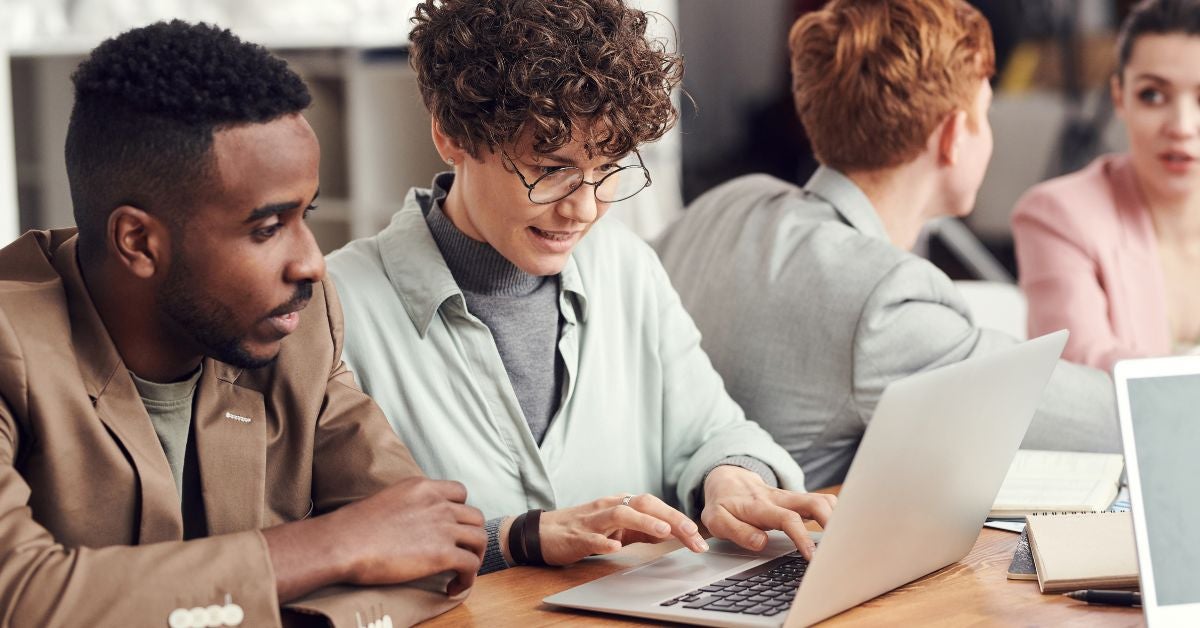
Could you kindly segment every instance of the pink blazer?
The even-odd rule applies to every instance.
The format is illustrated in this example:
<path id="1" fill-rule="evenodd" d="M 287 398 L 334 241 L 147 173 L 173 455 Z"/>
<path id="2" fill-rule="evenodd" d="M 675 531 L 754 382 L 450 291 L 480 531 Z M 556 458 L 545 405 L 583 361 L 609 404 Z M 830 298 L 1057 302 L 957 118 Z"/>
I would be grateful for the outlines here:
<path id="1" fill-rule="evenodd" d="M 1151 217 L 1140 196 L 1128 155 L 1105 155 L 1079 171 L 1036 185 L 1019 199 L 1012 220 L 1020 283 L 1029 303 L 1028 330 L 1031 337 L 1066 327 L 1071 333 L 1063 358 L 1109 371 L 1118 359 L 1167 355 L 1172 351 L 1164 284 Z"/>

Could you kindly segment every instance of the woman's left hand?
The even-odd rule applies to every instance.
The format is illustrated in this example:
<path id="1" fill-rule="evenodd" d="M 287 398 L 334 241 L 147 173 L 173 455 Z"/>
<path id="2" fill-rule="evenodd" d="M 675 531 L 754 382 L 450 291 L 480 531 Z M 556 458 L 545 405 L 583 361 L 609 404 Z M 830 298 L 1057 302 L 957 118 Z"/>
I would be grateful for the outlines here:
<path id="1" fill-rule="evenodd" d="M 711 470 L 704 483 L 705 506 L 701 516 L 702 521 L 713 537 L 729 539 L 743 548 L 755 551 L 763 550 L 767 542 L 766 530 L 781 530 L 786 533 L 806 559 L 811 560 L 815 545 L 808 535 L 803 521 L 810 518 L 825 527 L 837 501 L 836 496 L 816 493 L 800 493 L 772 487 L 766 484 L 758 474 L 740 467 L 724 465 Z"/>

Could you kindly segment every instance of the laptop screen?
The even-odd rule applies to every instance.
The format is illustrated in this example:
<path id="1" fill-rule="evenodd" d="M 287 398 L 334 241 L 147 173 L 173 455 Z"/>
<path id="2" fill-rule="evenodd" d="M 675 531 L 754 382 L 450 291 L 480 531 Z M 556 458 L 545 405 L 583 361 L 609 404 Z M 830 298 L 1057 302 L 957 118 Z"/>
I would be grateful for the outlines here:
<path id="1" fill-rule="evenodd" d="M 1200 374 L 1131 378 L 1127 380 L 1129 408 L 1140 479 L 1146 529 L 1157 604 L 1161 606 L 1200 603 L 1200 578 L 1196 575 L 1200 567 Z"/>

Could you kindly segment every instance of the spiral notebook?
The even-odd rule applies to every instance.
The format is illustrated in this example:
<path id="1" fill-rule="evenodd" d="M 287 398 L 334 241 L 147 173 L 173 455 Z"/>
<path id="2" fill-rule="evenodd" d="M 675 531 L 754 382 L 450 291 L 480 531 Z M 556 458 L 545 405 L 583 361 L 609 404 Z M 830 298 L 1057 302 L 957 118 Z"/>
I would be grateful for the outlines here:
<path id="1" fill-rule="evenodd" d="M 1122 455 L 1078 452 L 1019 450 L 989 513 L 989 518 L 1022 520 L 1030 512 L 1044 512 L 1101 511 L 1107 509 L 1117 495 L 1120 477 L 1124 466 Z"/>
<path id="2" fill-rule="evenodd" d="M 1130 512 L 1090 512 L 1086 513 L 1039 513 L 1030 515 L 1022 541 L 1026 538 L 1041 591 L 1045 593 L 1091 588 L 1136 588 L 1138 584 L 1138 567 Z M 1020 544 L 1009 570 L 1011 579 L 1030 579 L 1027 565 L 1020 564 L 1018 560 L 1021 548 Z"/>

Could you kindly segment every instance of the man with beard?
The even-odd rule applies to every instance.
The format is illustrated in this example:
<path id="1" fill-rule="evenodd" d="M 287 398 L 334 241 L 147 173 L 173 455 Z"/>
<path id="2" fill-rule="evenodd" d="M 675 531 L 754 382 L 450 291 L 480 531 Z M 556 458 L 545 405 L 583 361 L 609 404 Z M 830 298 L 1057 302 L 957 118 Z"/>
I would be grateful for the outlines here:
<path id="1" fill-rule="evenodd" d="M 278 625 L 290 618 L 323 614 L 336 625 L 412 624 L 455 605 L 473 581 L 486 540 L 479 511 L 467 506 L 462 485 L 425 479 L 374 403 L 359 390 L 341 360 L 342 311 L 324 276 L 324 261 L 304 220 L 318 194 L 318 141 L 301 113 L 311 101 L 307 88 L 284 62 L 218 28 L 172 21 L 131 31 L 100 45 L 72 76 L 77 94 L 65 148 L 77 229 L 29 232 L 0 251 L 0 557 L 0 625 Z M 421 586 L 394 586 L 422 579 Z"/>

